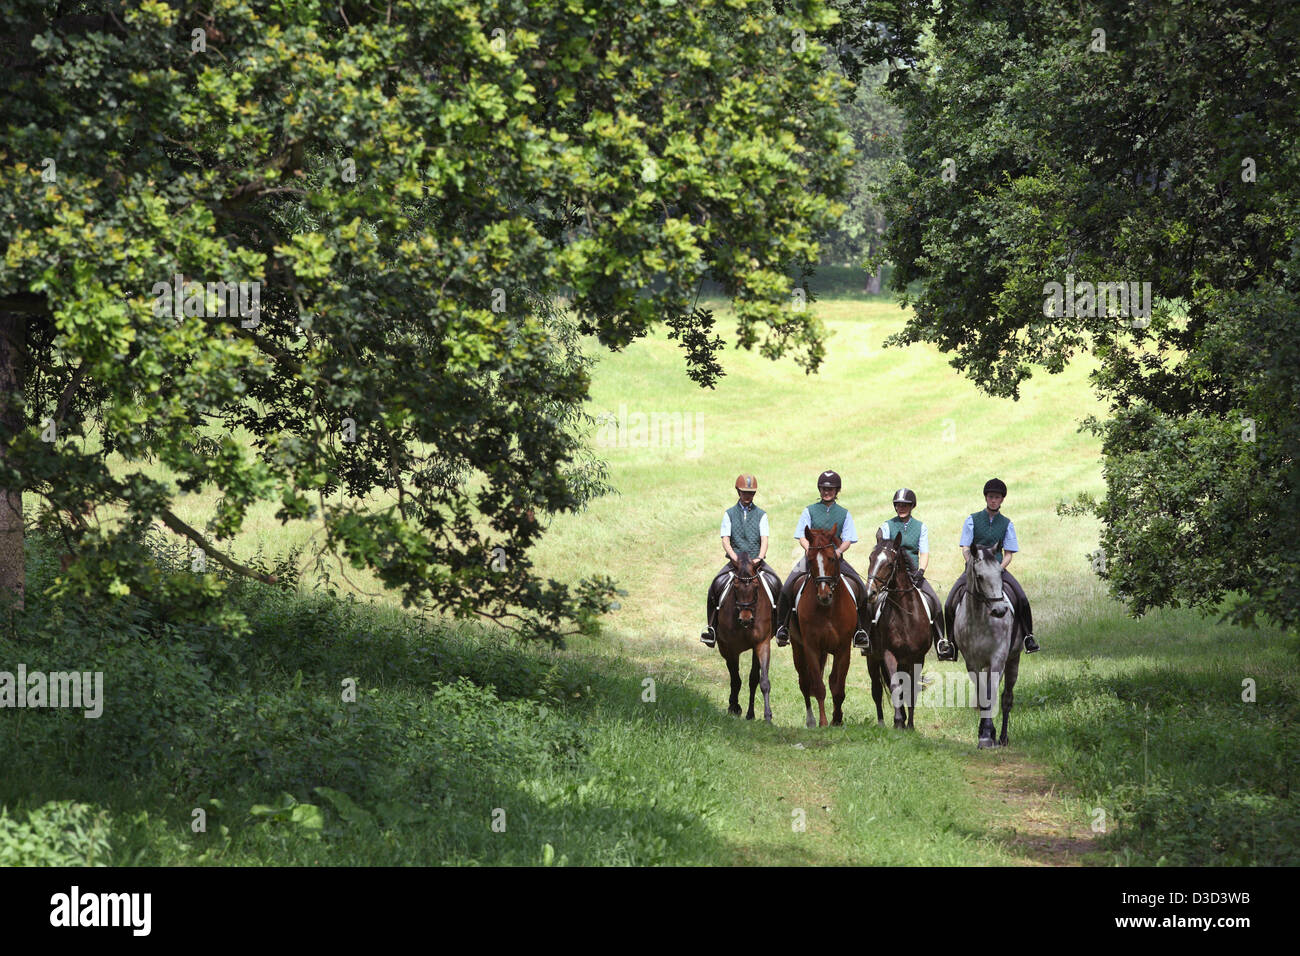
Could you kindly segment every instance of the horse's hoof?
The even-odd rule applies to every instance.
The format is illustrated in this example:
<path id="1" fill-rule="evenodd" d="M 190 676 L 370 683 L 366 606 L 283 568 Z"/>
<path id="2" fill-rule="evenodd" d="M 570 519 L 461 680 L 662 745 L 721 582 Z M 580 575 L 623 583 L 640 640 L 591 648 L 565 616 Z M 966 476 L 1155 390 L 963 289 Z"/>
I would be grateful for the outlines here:
<path id="1" fill-rule="evenodd" d="M 987 749 L 995 747 L 996 745 L 995 741 L 991 738 L 980 738 L 978 742 L 978 749 Z"/>
<path id="2" fill-rule="evenodd" d="M 1006 747 L 1008 744 L 1008 739 L 1005 735 L 999 739 L 998 744 L 999 747 Z"/>
<path id="3" fill-rule="evenodd" d="M 878 727 L 884 727 L 884 723 L 883 719 L 878 719 L 877 724 Z"/>
<path id="4" fill-rule="evenodd" d="M 728 708 L 728 714 L 732 716 L 739 716 L 742 712 L 740 707 L 736 707 L 734 708 Z"/>
<path id="5" fill-rule="evenodd" d="M 746 714 L 745 719 L 751 721 L 755 719 L 755 714 L 751 711 Z"/>
<path id="6" fill-rule="evenodd" d="M 816 728 L 818 726 L 816 721 L 810 717 L 806 722 L 806 727 L 810 729 Z"/>

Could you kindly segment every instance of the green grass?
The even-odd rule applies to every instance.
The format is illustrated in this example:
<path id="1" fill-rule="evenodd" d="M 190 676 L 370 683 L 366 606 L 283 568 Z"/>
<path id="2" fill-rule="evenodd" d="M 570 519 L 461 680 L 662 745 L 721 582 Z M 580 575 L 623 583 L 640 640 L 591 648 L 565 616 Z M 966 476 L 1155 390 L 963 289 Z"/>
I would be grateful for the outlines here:
<path id="1" fill-rule="evenodd" d="M 167 625 L 141 608 L 135 621 L 49 608 L 49 634 L 0 644 L 0 665 L 105 667 L 110 700 L 100 721 L 46 711 L 0 711 L 0 759 L 27 772 L 0 777 L 0 861 L 34 833 L 76 829 L 56 801 L 74 801 L 109 831 L 113 864 L 992 864 L 1038 862 L 1245 864 L 1299 862 L 1296 639 L 1269 631 L 1241 632 L 1178 610 L 1130 620 L 1088 569 L 1098 530 L 1089 520 L 1056 516 L 1056 501 L 1103 490 L 1096 442 L 1075 424 L 1095 407 L 1082 365 L 1031 381 L 1017 404 L 982 397 L 931 348 L 881 349 L 903 315 L 885 300 L 861 297 L 818 302 L 831 335 L 827 364 L 816 377 L 728 348 L 720 386 L 703 392 L 686 379 L 677 345 L 658 335 L 599 361 L 591 411 L 679 415 L 694 426 L 655 444 L 614 442 L 601 448 L 620 494 L 595 501 L 583 515 L 556 516 L 536 557 L 543 572 L 564 581 L 607 571 L 629 592 L 601 635 L 560 652 L 513 645 L 481 629 L 413 619 L 383 599 L 372 604 L 309 594 L 291 598 L 248 583 L 234 588 L 228 601 L 247 610 L 253 629 L 247 640 Z M 716 530 L 736 473 L 755 472 L 773 527 L 772 564 L 788 570 L 794 523 L 825 467 L 844 476 L 843 496 L 864 538 L 888 515 L 894 488 L 914 487 L 933 542 L 930 576 L 943 594 L 961 566 L 955 537 L 989 476 L 1003 477 L 1023 550 L 1012 567 L 1032 598 L 1043 653 L 1023 660 L 1008 752 L 976 752 L 974 714 L 959 708 L 921 707 L 914 735 L 877 728 L 862 658 L 850 668 L 846 728 L 807 730 L 788 650 L 774 654 L 772 727 L 726 716 L 727 676 L 721 657 L 697 644 L 706 584 L 722 560 Z M 309 538 L 310 527 L 278 528 L 268 510 L 237 554 L 282 551 Z M 100 841 L 60 843 L 61 860 L 104 859 Z M 212 500 L 199 494 L 177 512 L 201 521 Z M 33 540 L 34 594 L 51 561 Z M 358 703 L 341 702 L 343 679 L 357 680 Z M 207 811 L 207 833 L 192 832 L 193 810 Z M 1244 703 L 1241 682 L 1250 678 L 1258 700 Z M 929 663 L 940 681 L 959 665 Z M 1044 833 L 1059 845 L 1050 851 L 1032 842 Z"/>

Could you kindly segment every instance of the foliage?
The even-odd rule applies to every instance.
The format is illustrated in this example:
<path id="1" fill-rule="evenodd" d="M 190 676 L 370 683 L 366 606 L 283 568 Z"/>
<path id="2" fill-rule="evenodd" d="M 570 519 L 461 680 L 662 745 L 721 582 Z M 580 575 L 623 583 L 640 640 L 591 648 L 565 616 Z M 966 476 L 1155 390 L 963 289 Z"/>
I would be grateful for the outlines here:
<path id="1" fill-rule="evenodd" d="M 27 374 L 20 426 L 4 436 L 0 485 L 42 495 L 45 523 L 89 500 L 121 512 L 80 535 L 85 556 L 58 577 L 59 594 L 150 593 L 180 609 L 221 594 L 211 574 L 165 574 L 145 559 L 144 539 L 158 520 L 227 568 L 251 575 L 217 546 L 238 533 L 253 502 L 277 502 L 279 520 L 320 519 L 330 551 L 372 570 L 407 603 L 489 618 L 527 635 L 551 639 L 590 629 L 611 598 L 611 583 L 598 575 L 576 586 L 538 579 L 528 554 L 546 515 L 577 508 L 604 487 L 600 468 L 584 450 L 580 414 L 590 376 L 575 347 L 578 333 L 620 349 L 662 320 L 673 320 L 691 372 L 706 385 L 720 374 L 705 319 L 690 303 L 703 277 L 719 282 L 736 304 L 742 345 L 816 369 L 824 352 L 814 316 L 791 308 L 787 264 L 816 260 L 816 240 L 838 213 L 850 147 L 837 114 L 843 80 L 822 72 L 820 36 L 837 23 L 823 0 L 733 0 L 659 6 L 434 0 L 391 4 L 126 3 L 49 5 L 35 0 L 3 0 L 0 184 L 0 310 L 22 315 Z M 176 494 L 216 486 L 221 503 L 204 528 L 190 528 L 170 510 Z M 163 465 L 175 481 L 109 471 L 108 456 Z M 239 308 L 220 300 L 210 283 L 243 283 Z M 194 429 L 218 422 L 227 432 L 202 443 Z M 234 436 L 240 427 L 256 436 L 251 453 Z M 178 314 L 168 283 L 182 284 Z"/>
<path id="2" fill-rule="evenodd" d="M 111 851 L 109 814 L 87 804 L 66 800 L 49 802 L 28 812 L 26 822 L 21 822 L 4 807 L 0 807 L 0 866 L 104 866 L 109 864 Z"/>
<path id="3" fill-rule="evenodd" d="M 1250 624 L 1259 614 L 1292 627 L 1300 622 L 1300 400 L 1294 368 L 1300 349 L 1296 296 L 1300 288 L 1300 176 L 1293 91 L 1300 78 L 1293 42 L 1300 29 L 1300 8 L 1283 2 L 1236 2 L 1164 6 L 1046 1 L 1027 4 L 945 4 L 897 94 L 906 118 L 905 159 L 891 181 L 888 242 L 898 291 L 915 282 L 912 319 L 893 344 L 928 341 L 953 354 L 952 363 L 990 394 L 1015 397 L 1036 366 L 1056 373 L 1082 352 L 1096 357 L 1095 386 L 1110 405 L 1110 417 L 1087 424 L 1102 436 L 1108 492 L 1103 501 L 1079 503 L 1104 521 L 1099 569 L 1136 615 L 1157 606 L 1219 607 L 1235 589 L 1251 596 L 1229 610 L 1234 621 Z M 1149 315 L 1069 313 L 1050 301 L 1049 283 L 1149 282 L 1155 303 Z"/>

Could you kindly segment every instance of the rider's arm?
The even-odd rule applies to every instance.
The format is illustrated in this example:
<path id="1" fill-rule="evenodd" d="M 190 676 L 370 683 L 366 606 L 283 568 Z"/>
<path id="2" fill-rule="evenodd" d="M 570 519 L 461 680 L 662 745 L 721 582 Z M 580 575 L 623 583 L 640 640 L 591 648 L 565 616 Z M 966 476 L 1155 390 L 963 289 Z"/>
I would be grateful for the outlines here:
<path id="1" fill-rule="evenodd" d="M 738 561 L 737 555 L 733 549 L 730 536 L 723 536 L 721 539 L 724 550 L 731 561 Z"/>
<path id="2" fill-rule="evenodd" d="M 767 552 L 769 539 L 769 526 L 768 517 L 765 512 L 760 521 L 759 531 L 760 535 L 760 551 L 758 556 L 758 560 L 763 560 Z"/>
<path id="3" fill-rule="evenodd" d="M 805 553 L 808 549 L 809 543 L 803 533 L 810 523 L 811 515 L 806 507 L 801 514 L 794 537 Z"/>
<path id="4" fill-rule="evenodd" d="M 858 538 L 851 514 L 846 512 L 843 528 L 840 531 L 841 542 L 837 549 L 837 554 L 842 555 L 858 540 Z"/>
<path id="5" fill-rule="evenodd" d="M 720 537 L 723 548 L 729 560 L 734 561 L 738 560 L 731 543 L 731 523 L 729 513 L 724 511 L 720 529 Z"/>
<path id="6" fill-rule="evenodd" d="M 929 555 L 928 528 L 922 523 L 921 535 L 918 544 L 918 555 L 917 566 L 919 571 L 925 571 L 928 565 Z"/>
<path id="7" fill-rule="evenodd" d="M 1003 551 L 1004 555 L 1001 567 L 1004 569 L 1010 564 L 1013 556 L 1018 550 L 1018 540 L 1016 536 L 1013 523 L 1008 520 L 1008 526 L 1003 541 Z"/>
<path id="8" fill-rule="evenodd" d="M 959 543 L 963 556 L 964 561 L 968 562 L 970 557 L 970 547 L 973 542 L 973 521 L 971 517 L 967 515 L 959 539 Z"/>

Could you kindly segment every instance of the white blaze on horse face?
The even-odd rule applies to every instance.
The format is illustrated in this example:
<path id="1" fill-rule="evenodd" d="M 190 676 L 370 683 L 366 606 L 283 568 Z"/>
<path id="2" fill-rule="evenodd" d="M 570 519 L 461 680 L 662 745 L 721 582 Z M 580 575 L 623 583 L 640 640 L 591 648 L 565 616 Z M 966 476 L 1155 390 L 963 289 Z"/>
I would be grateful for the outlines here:
<path id="1" fill-rule="evenodd" d="M 874 579 L 878 576 L 886 560 L 886 552 L 882 551 L 877 558 L 875 565 L 870 574 L 871 578 Z"/>

